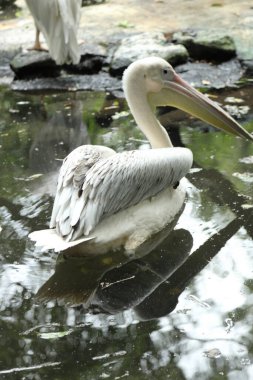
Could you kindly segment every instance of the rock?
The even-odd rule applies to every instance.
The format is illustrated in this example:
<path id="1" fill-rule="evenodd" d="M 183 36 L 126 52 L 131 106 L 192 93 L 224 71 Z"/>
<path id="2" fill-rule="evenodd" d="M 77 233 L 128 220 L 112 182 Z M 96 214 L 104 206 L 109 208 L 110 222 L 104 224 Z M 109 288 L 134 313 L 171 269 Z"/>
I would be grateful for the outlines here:
<path id="1" fill-rule="evenodd" d="M 244 68 L 245 66 L 246 71 L 246 75 L 251 75 L 252 77 L 253 73 L 253 59 L 251 60 L 244 60 L 243 63 Z"/>
<path id="2" fill-rule="evenodd" d="M 44 51 L 29 51 L 18 54 L 11 62 L 11 67 L 14 72 L 17 79 L 44 77 L 54 77 L 59 76 L 62 69 L 70 73 L 85 74 L 91 74 L 98 73 L 101 69 L 106 56 L 105 48 L 97 44 L 84 44 L 80 46 L 81 54 L 81 59 L 79 65 L 67 65 L 59 66 L 53 61 L 48 52 Z"/>
<path id="3" fill-rule="evenodd" d="M 50 56 L 48 52 L 42 51 L 30 51 L 28 52 L 23 52 L 15 56 L 13 60 L 10 63 L 11 68 L 14 72 L 16 78 L 20 79 L 30 77 L 40 77 L 47 76 L 54 77 L 60 74 L 60 66 L 57 66 Z"/>
<path id="4" fill-rule="evenodd" d="M 142 34 L 133 35 L 123 38 L 120 42 L 118 47 L 111 53 L 110 72 L 113 75 L 119 75 L 121 76 L 126 67 L 135 60 L 141 58 L 152 56 L 158 56 L 163 58 L 169 62 L 173 65 L 176 65 L 180 63 L 186 62 L 188 55 L 187 51 L 184 46 L 180 45 L 169 44 L 162 33 L 140 33 Z"/>
<path id="5" fill-rule="evenodd" d="M 97 73 L 101 70 L 106 58 L 106 49 L 102 46 L 94 42 L 94 43 L 90 44 L 92 43 L 87 44 L 85 43 L 80 46 L 81 57 L 80 62 L 80 63 L 76 65 L 64 65 L 64 69 L 68 72 L 82 74 L 93 74 Z"/>
<path id="6" fill-rule="evenodd" d="M 183 78 L 194 86 L 200 88 L 206 88 L 221 89 L 227 87 L 234 87 L 237 81 L 241 78 L 244 73 L 244 70 L 241 66 L 238 60 L 230 60 L 230 61 L 217 65 L 213 65 L 206 63 L 188 63 L 178 66 L 176 70 Z"/>
<path id="7" fill-rule="evenodd" d="M 253 35 L 253 29 L 252 25 L 250 30 L 249 28 L 243 29 L 244 28 L 236 29 L 232 29 L 230 33 L 233 37 L 236 46 L 237 56 L 240 60 L 245 61 L 253 60 L 253 51 L 252 47 Z M 250 19 L 252 22 L 251 26 L 252 24 L 253 26 L 253 17 L 251 17 Z"/>
<path id="8" fill-rule="evenodd" d="M 71 75 L 54 78 L 37 78 L 30 80 L 16 80 L 12 83 L 11 88 L 16 91 L 28 92 L 59 91 L 72 91 L 72 92 L 89 90 L 98 91 L 105 91 L 114 92 L 121 91 L 122 88 L 121 81 L 116 78 L 111 77 L 106 73 L 99 73 L 101 74 L 89 75 Z"/>
<path id="9" fill-rule="evenodd" d="M 207 29 L 205 30 L 189 30 L 181 32 L 178 32 L 173 35 L 173 41 L 180 44 L 184 45 L 187 49 L 190 56 L 195 59 L 201 59 L 214 61 L 218 62 L 222 62 L 230 59 L 236 55 L 236 50 L 234 40 L 223 31 L 211 30 Z"/>
<path id="10" fill-rule="evenodd" d="M 15 50 L 5 51 L 7 50 L 0 51 L 0 85 L 9 85 L 13 79 L 14 78 L 14 74 L 10 67 L 10 62 L 20 51 L 20 49 L 13 49 Z"/>

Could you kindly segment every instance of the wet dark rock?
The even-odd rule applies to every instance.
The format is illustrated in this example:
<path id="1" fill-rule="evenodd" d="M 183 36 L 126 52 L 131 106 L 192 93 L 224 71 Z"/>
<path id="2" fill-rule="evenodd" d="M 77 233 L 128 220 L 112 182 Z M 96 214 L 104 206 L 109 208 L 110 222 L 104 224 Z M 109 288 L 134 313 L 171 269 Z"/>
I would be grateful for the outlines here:
<path id="1" fill-rule="evenodd" d="M 30 80 L 17 80 L 12 83 L 11 88 L 16 91 L 35 92 L 65 91 L 72 91 L 72 92 L 89 90 L 100 91 L 108 91 L 110 92 L 121 91 L 121 81 L 108 75 L 107 73 L 99 73 L 101 74 L 89 75 L 73 75 L 65 76 L 54 78 L 37 78 Z"/>
<path id="2" fill-rule="evenodd" d="M 178 66 L 176 70 L 184 79 L 196 87 L 201 88 L 206 88 L 221 89 L 227 87 L 234 87 L 237 81 L 241 78 L 244 73 L 244 70 L 240 64 L 239 60 L 231 60 L 218 65 L 214 65 L 207 63 L 188 63 Z"/>
<path id="3" fill-rule="evenodd" d="M 222 31 L 212 30 L 207 29 L 205 30 L 189 30 L 181 32 L 178 32 L 173 35 L 173 41 L 180 44 L 184 45 L 187 49 L 190 56 L 194 59 L 202 59 L 210 61 L 222 62 L 228 60 L 232 58 L 236 55 L 236 49 L 234 41 L 231 37 L 226 34 L 226 31 Z"/>
<path id="4" fill-rule="evenodd" d="M 11 68 L 14 72 L 17 79 L 20 79 L 30 77 L 40 77 L 47 76 L 54 77 L 60 74 L 60 67 L 53 61 L 48 52 L 40 51 L 30 51 L 28 52 L 23 52 L 14 57 L 10 64 Z"/>
<path id="5" fill-rule="evenodd" d="M 0 51 L 0 84 L 2 85 L 6 84 L 10 84 L 14 77 L 14 74 L 10 67 L 10 62 L 20 51 L 20 49 L 14 49 L 16 50 L 5 51 L 7 50 Z"/>
<path id="6" fill-rule="evenodd" d="M 82 6 L 84 6 L 96 4 L 100 4 L 106 1 L 104 0 L 82 0 Z"/>
<path id="7" fill-rule="evenodd" d="M 246 71 L 246 75 L 253 75 L 253 60 L 244 60 L 243 63 L 244 68 L 245 66 Z"/>
<path id="8" fill-rule="evenodd" d="M 64 68 L 67 72 L 75 73 L 80 74 L 93 74 L 97 73 L 101 70 L 106 58 L 106 49 L 102 46 L 95 43 L 89 44 L 84 43 L 80 47 L 81 56 L 80 63 L 76 65 L 65 65 Z"/>
<path id="9" fill-rule="evenodd" d="M 137 34 L 126 37 L 121 40 L 117 48 L 113 47 L 113 52 L 111 52 L 110 71 L 112 75 L 121 75 L 128 65 L 137 59 L 146 57 L 151 56 L 157 56 L 161 57 L 165 59 L 173 65 L 176 65 L 187 61 L 188 55 L 186 48 L 182 45 L 177 45 L 168 43 L 162 33 L 140 33 L 142 34 Z"/>
<path id="10" fill-rule="evenodd" d="M 81 52 L 81 59 L 79 65 L 68 65 L 58 66 L 51 58 L 48 52 L 44 51 L 31 51 L 20 53 L 11 61 L 10 65 L 15 74 L 16 79 L 48 77 L 55 77 L 60 75 L 62 69 L 70 73 L 83 74 L 93 74 L 98 73 L 101 69 L 105 60 L 106 55 L 105 50 L 102 46 L 95 44 L 84 44 L 80 46 Z"/>

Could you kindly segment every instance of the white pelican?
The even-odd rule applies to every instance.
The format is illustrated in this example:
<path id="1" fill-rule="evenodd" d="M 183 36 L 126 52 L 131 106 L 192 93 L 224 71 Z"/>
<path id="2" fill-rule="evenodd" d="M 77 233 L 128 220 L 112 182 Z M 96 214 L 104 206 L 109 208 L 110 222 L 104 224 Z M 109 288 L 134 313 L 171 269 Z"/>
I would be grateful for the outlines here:
<path id="1" fill-rule="evenodd" d="M 186 148 L 173 148 L 168 134 L 156 118 L 153 111 L 156 106 L 170 105 L 181 109 L 215 126 L 239 136 L 253 140 L 252 136 L 216 104 L 182 80 L 165 60 L 155 57 L 151 57 L 134 61 L 123 74 L 123 87 L 128 104 L 138 126 L 146 136 L 152 146 L 150 150 L 127 151 L 118 153 L 108 147 L 87 145 L 78 147 L 66 157 L 60 171 L 50 225 L 51 229 L 34 232 L 29 236 L 39 246 L 57 251 L 64 250 L 87 253 L 94 252 L 101 253 L 121 246 L 127 252 L 133 252 L 151 236 L 161 230 L 172 221 L 184 203 L 185 193 L 182 185 L 177 183 L 187 174 L 192 164 L 192 152 Z"/>
<path id="2" fill-rule="evenodd" d="M 27 5 L 34 19 L 36 28 L 36 37 L 33 49 L 38 50 L 43 50 L 40 43 L 39 36 L 40 32 L 42 32 L 46 40 L 50 55 L 59 66 L 65 63 L 70 63 L 77 64 L 80 59 L 80 54 L 77 39 L 77 31 L 80 18 L 82 0 L 26 0 Z"/>

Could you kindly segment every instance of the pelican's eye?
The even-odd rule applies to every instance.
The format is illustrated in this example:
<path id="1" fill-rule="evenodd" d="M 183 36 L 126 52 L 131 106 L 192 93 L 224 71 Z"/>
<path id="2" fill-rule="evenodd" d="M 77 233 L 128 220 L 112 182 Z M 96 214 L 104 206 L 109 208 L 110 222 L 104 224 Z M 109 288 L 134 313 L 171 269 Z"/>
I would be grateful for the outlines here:
<path id="1" fill-rule="evenodd" d="M 172 70 L 169 69 L 171 68 L 163 68 L 162 71 L 162 77 L 163 79 L 168 81 L 173 80 L 174 74 Z"/>

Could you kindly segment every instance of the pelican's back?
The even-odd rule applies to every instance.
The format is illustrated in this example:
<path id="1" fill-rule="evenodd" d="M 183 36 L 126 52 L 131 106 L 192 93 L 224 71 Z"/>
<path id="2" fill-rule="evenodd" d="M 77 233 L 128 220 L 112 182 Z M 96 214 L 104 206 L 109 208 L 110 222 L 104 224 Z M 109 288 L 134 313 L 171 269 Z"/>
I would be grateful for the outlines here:
<path id="1" fill-rule="evenodd" d="M 34 18 L 36 26 L 43 34 L 46 40 L 51 57 L 60 65 L 66 63 L 70 63 L 77 64 L 80 59 L 80 54 L 77 39 L 77 31 L 80 17 L 81 5 L 81 0 L 26 0 L 28 6 Z"/>

